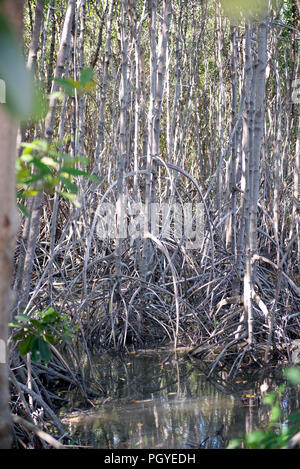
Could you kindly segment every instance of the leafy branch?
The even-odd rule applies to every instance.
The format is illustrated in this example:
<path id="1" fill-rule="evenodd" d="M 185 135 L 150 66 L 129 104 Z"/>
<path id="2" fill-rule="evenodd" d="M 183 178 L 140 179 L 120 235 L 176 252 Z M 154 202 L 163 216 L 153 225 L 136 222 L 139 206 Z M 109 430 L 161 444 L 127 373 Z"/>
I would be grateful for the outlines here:
<path id="1" fill-rule="evenodd" d="M 43 140 L 36 140 L 30 143 L 21 143 L 24 148 L 22 155 L 18 158 L 16 163 L 17 179 L 17 191 L 18 207 L 26 216 L 30 215 L 23 202 L 29 197 L 37 195 L 40 192 L 45 192 L 52 195 L 55 191 L 64 198 L 71 201 L 76 206 L 80 206 L 77 196 L 78 192 L 78 187 L 75 181 L 76 176 L 83 177 L 95 182 L 101 183 L 100 179 L 86 171 L 76 168 L 79 162 L 83 166 L 88 165 L 88 159 L 84 157 L 73 157 L 67 154 L 60 153 L 56 148 L 55 144 L 50 144 Z"/>
<path id="2" fill-rule="evenodd" d="M 294 435 L 300 431 L 300 412 L 289 416 L 280 432 L 281 425 L 280 420 L 282 413 L 280 406 L 281 398 L 286 388 L 284 384 L 279 387 L 277 391 L 273 391 L 269 393 L 264 397 L 263 402 L 270 406 L 270 420 L 265 430 L 258 429 L 254 430 L 245 436 L 244 439 L 232 439 L 226 449 L 236 449 L 242 447 L 249 449 L 279 449 L 285 447 Z M 291 385 L 296 386 L 300 385 L 300 367 L 291 367 L 285 370 L 284 374 Z"/>

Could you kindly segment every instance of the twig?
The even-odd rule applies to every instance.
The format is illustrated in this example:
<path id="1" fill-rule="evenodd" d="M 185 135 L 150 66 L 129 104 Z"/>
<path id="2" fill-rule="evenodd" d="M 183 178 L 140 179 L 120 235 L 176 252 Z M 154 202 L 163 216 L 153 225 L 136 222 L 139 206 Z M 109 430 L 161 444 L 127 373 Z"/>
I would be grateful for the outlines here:
<path id="1" fill-rule="evenodd" d="M 37 436 L 45 441 L 56 449 L 64 449 L 65 445 L 62 444 L 53 437 L 35 425 L 20 417 L 18 415 L 12 414 L 12 419 L 14 423 L 24 426 L 27 429 L 35 433 Z"/>

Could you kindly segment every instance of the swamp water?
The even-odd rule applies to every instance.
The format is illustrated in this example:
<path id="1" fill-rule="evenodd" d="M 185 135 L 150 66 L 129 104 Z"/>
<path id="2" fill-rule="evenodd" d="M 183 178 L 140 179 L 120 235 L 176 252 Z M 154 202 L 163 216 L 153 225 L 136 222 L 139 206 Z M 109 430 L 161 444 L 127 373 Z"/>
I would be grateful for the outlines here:
<path id="1" fill-rule="evenodd" d="M 100 449 L 126 448 L 131 449 L 185 449 L 201 447 L 216 449 L 226 448 L 231 439 L 240 438 L 255 428 L 263 428 L 269 421 L 269 407 L 262 403 L 260 385 L 268 386 L 268 392 L 277 388 L 278 384 L 283 382 L 282 371 L 275 367 L 262 370 L 248 368 L 230 381 L 226 381 L 226 371 L 222 371 L 217 377 L 207 379 L 197 363 L 180 357 L 174 358 L 174 354 L 165 352 L 138 352 L 121 356 L 104 354 L 93 358 L 94 377 L 101 388 L 103 395 L 109 397 L 91 400 L 92 406 L 87 409 L 83 407 L 76 391 L 70 391 L 66 396 L 68 404 L 61 412 L 60 416 L 74 439 L 82 445 Z M 300 396 L 295 389 L 287 388 L 282 400 L 283 420 L 289 415 L 299 410 Z"/>

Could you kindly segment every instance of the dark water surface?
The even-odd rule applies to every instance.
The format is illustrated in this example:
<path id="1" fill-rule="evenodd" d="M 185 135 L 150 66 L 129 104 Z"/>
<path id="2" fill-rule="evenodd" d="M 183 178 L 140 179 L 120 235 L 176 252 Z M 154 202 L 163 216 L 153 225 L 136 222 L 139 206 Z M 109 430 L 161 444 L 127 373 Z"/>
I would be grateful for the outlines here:
<path id="1" fill-rule="evenodd" d="M 262 403 L 261 386 L 268 387 L 268 392 L 277 388 L 278 384 L 283 383 L 282 370 L 274 367 L 262 371 L 249 367 L 230 381 L 226 381 L 226 370 L 208 380 L 201 370 L 200 363 L 176 357 L 170 352 L 141 352 L 121 356 L 101 355 L 93 358 L 94 378 L 106 397 L 92 402 L 93 406 L 88 409 L 83 408 L 75 390 L 68 394 L 69 408 L 63 410 L 61 416 L 77 442 L 94 448 L 165 449 L 197 448 L 201 445 L 207 448 L 224 449 L 231 439 L 240 437 L 256 428 L 262 428 L 269 420 L 269 407 Z M 283 421 L 289 414 L 299 410 L 300 395 L 293 389 L 287 389 L 282 399 Z"/>

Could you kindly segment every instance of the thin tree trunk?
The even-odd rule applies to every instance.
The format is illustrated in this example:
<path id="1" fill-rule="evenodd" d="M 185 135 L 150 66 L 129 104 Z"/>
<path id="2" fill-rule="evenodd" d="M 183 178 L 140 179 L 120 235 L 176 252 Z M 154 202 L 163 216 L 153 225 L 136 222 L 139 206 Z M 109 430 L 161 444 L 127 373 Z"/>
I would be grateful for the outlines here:
<path id="1" fill-rule="evenodd" d="M 251 292 L 250 279 L 249 254 L 247 251 L 249 244 L 249 200 L 250 196 L 249 175 L 249 167 L 251 132 L 251 92 L 253 79 L 252 54 L 251 45 L 252 35 L 252 31 L 248 23 L 246 24 L 244 54 L 244 77 L 243 92 L 245 96 L 245 104 L 243 112 L 242 138 L 241 147 L 241 189 L 242 193 L 241 208 L 241 221 L 239 233 L 237 268 L 237 273 L 240 280 L 243 276 L 244 302 L 244 312 L 240 321 L 245 320 L 251 308 Z M 237 338 L 241 332 L 242 326 L 239 326 L 236 333 Z"/>
<path id="2" fill-rule="evenodd" d="M 257 32 L 258 47 L 257 56 L 257 62 L 255 66 L 254 80 L 255 98 L 254 118 L 253 127 L 253 145 L 250 149 L 249 176 L 248 186 L 250 190 L 249 209 L 250 217 L 248 234 L 245 245 L 246 249 L 246 264 L 244 280 L 244 300 L 246 308 L 248 325 L 248 341 L 249 345 L 253 345 L 254 341 L 254 325 L 253 310 L 251 300 L 254 291 L 256 280 L 256 268 L 253 258 L 257 250 L 257 223 L 258 203 L 260 176 L 260 157 L 264 125 L 265 91 L 267 56 L 267 32 L 268 28 L 267 19 L 259 24 Z"/>
<path id="3" fill-rule="evenodd" d="M 33 208 L 31 216 L 31 223 L 28 238 L 28 242 L 26 254 L 24 262 L 24 267 L 22 279 L 21 296 L 21 303 L 23 307 L 27 304 L 30 292 L 32 272 L 34 263 L 35 253 L 39 231 L 43 198 L 43 191 L 35 197 L 33 204 Z M 69 56 L 70 46 L 71 29 L 74 16 L 76 2 L 73 0 L 69 0 L 66 12 L 63 30 L 61 38 L 54 77 L 58 78 L 62 77 L 66 62 Z M 52 96 L 45 122 L 45 136 L 50 143 L 53 135 L 55 115 L 57 98 Z M 53 80 L 52 89 L 52 93 L 58 90 L 58 84 Z"/>
<path id="4" fill-rule="evenodd" d="M 235 132 L 232 141 L 232 150 L 229 171 L 230 176 L 229 193 L 231 193 L 231 213 L 226 224 L 226 249 L 230 247 L 234 256 L 234 262 L 237 263 L 237 249 L 236 245 L 237 233 L 237 196 L 238 192 L 237 187 L 237 132 Z M 237 27 L 231 27 L 231 58 L 232 102 L 232 108 L 231 112 L 232 118 L 232 132 L 235 126 L 237 114 L 238 87 L 237 64 Z"/>
<path id="5" fill-rule="evenodd" d="M 145 226 L 146 232 L 151 232 L 150 222 L 151 218 L 151 208 L 153 176 L 154 137 L 155 107 L 155 103 L 157 83 L 157 62 L 156 39 L 157 6 L 157 0 L 148 0 L 148 7 L 150 23 L 150 32 L 149 30 L 150 38 L 150 98 L 148 114 L 148 134 L 147 157 L 146 167 L 147 171 L 145 191 Z M 151 248 L 151 243 L 150 239 L 146 238 L 144 240 L 143 257 L 143 276 L 145 277 L 150 268 L 149 267 L 152 249 Z"/>
<path id="6" fill-rule="evenodd" d="M 71 31 L 73 21 L 75 12 L 76 0 L 69 0 L 66 11 L 64 23 L 57 60 L 51 91 L 52 96 L 59 88 L 59 84 L 54 80 L 62 77 L 64 72 L 66 61 L 68 60 L 70 51 Z M 45 135 L 48 141 L 51 141 L 54 129 L 54 124 L 57 100 L 57 97 L 51 96 L 49 104 L 49 109 L 45 121 Z"/>
<path id="7" fill-rule="evenodd" d="M 99 158 L 102 153 L 104 146 L 104 125 L 105 113 L 106 97 L 108 77 L 110 60 L 111 56 L 111 33 L 114 4 L 114 0 L 110 0 L 108 16 L 107 21 L 107 32 L 106 47 L 106 51 L 104 59 L 103 70 L 101 83 L 100 100 L 100 106 L 98 121 L 97 138 L 95 151 L 94 156 L 94 164 L 98 166 L 98 170 L 100 174 L 100 165 Z"/>
<path id="8" fill-rule="evenodd" d="M 120 111 L 120 137 L 118 167 L 118 182 L 117 221 L 117 237 L 118 235 L 116 254 L 116 269 L 118 292 L 121 298 L 121 288 L 122 272 L 121 267 L 123 238 L 127 236 L 124 232 L 124 211 L 126 208 L 124 205 L 124 197 L 125 193 L 124 186 L 124 174 L 127 161 L 128 137 L 127 126 L 128 104 L 128 79 L 127 75 L 128 71 L 128 27 L 127 23 L 128 9 L 128 0 L 121 0 L 121 52 L 122 56 L 121 73 L 121 77 L 119 93 Z"/>
<path id="9" fill-rule="evenodd" d="M 36 71 L 37 55 L 40 44 L 40 37 L 44 16 L 44 0 L 36 0 L 35 18 L 34 27 L 30 45 L 28 57 L 27 64 L 28 69 L 34 72 Z"/>
<path id="10" fill-rule="evenodd" d="M 75 155 L 84 155 L 84 144 L 85 122 L 85 97 L 81 94 L 78 99 L 78 110 L 77 135 L 75 149 Z M 81 6 L 80 25 L 79 48 L 78 68 L 79 76 L 85 65 L 84 50 L 85 30 L 86 8 L 86 0 L 83 0 Z"/>
<path id="11" fill-rule="evenodd" d="M 56 31 L 56 22 L 55 11 L 51 4 L 49 2 L 49 10 L 51 10 L 52 22 L 51 40 L 49 62 L 47 72 L 47 92 L 50 93 L 51 91 L 52 82 L 53 76 L 53 66 L 55 49 Z M 45 43 L 44 48 L 46 45 Z"/>
<path id="12" fill-rule="evenodd" d="M 51 8 L 53 0 L 49 0 L 48 8 L 45 25 L 43 31 L 42 35 L 41 54 L 39 74 L 40 81 L 44 82 L 43 81 L 45 78 L 45 57 L 47 38 L 50 19 Z"/>
<path id="13" fill-rule="evenodd" d="M 218 54 L 217 58 L 219 79 L 218 102 L 218 149 L 219 147 L 218 156 L 218 163 L 220 163 L 221 156 L 223 152 L 224 142 L 224 128 L 225 106 L 224 72 L 223 69 L 223 50 L 224 40 L 222 28 L 222 18 L 220 8 L 218 8 L 217 28 L 218 48 Z M 216 205 L 216 209 L 219 210 L 221 205 L 222 197 L 222 171 L 218 171 L 216 182 L 216 195 L 215 199 Z"/>

